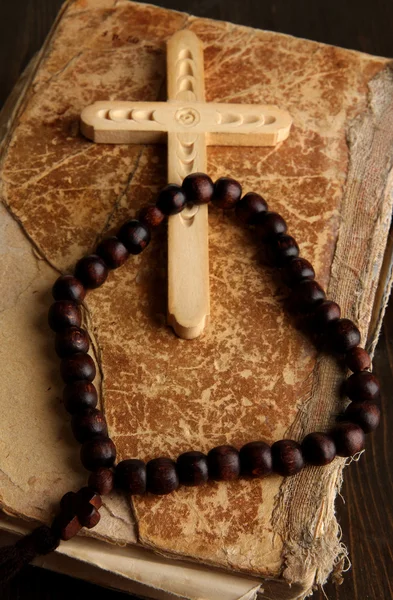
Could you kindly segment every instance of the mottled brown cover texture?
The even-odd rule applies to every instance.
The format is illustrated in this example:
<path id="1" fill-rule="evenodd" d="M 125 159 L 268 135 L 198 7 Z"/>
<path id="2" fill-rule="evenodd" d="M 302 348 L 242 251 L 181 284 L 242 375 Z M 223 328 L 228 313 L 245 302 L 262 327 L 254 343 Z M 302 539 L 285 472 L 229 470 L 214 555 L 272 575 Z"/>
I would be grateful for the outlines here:
<path id="1" fill-rule="evenodd" d="M 284 214 L 304 256 L 314 264 L 319 280 L 367 338 L 389 225 L 391 208 L 391 159 L 393 143 L 391 104 L 392 80 L 387 60 L 282 35 L 194 17 L 128 1 L 78 0 L 68 3 L 44 49 L 32 82 L 3 145 L 1 191 L 10 241 L 18 236 L 25 252 L 19 276 L 30 284 L 3 309 L 4 325 L 18 321 L 15 336 L 22 349 L 29 343 L 21 371 L 32 369 L 36 381 L 17 387 L 15 403 L 22 407 L 12 423 L 12 410 L 4 400 L 8 426 L 14 426 L 13 435 L 3 434 L 2 447 L 14 457 L 0 459 L 2 505 L 10 512 L 48 521 L 61 494 L 85 480 L 61 401 L 61 385 L 51 347 L 53 336 L 46 325 L 45 314 L 50 302 L 49 288 L 59 272 L 68 272 L 79 257 L 93 249 L 97 241 L 152 199 L 166 180 L 166 152 L 164 147 L 95 145 L 80 136 L 77 119 L 83 107 L 97 100 L 156 100 L 165 98 L 165 44 L 170 35 L 182 28 L 190 28 L 204 41 L 207 101 L 225 102 L 263 102 L 287 108 L 295 121 L 289 139 L 275 148 L 209 148 L 208 171 L 213 178 L 229 174 L 241 182 L 244 190 L 262 192 L 272 209 Z M 326 429 L 345 404 L 338 387 L 346 373 L 332 360 L 319 355 L 290 321 L 283 307 L 287 291 L 274 271 L 265 266 L 253 235 L 237 226 L 231 215 L 210 209 L 211 323 L 204 336 L 191 342 L 178 339 L 166 325 L 166 232 L 159 233 L 146 251 L 109 276 L 106 285 L 86 297 L 85 313 L 98 366 L 102 403 L 120 460 L 129 457 L 175 456 L 192 448 L 204 451 L 224 442 L 238 447 L 251 440 L 301 439 L 308 431 Z M 185 557 L 220 567 L 274 580 L 275 594 L 293 598 L 323 581 L 343 556 L 333 505 L 344 461 L 338 458 L 327 468 L 309 468 L 287 481 L 275 475 L 264 480 L 212 483 L 197 489 L 182 488 L 171 496 L 132 498 L 132 515 L 122 499 L 115 496 L 107 501 L 98 534 L 108 540 L 142 544 L 166 555 Z M 27 388 L 34 398 L 27 421 L 34 415 L 34 434 L 24 432 L 22 413 Z M 8 377 L 20 380 L 17 356 L 4 344 L 4 358 L 13 366 Z M 47 469 L 49 452 L 68 461 Z M 12 253 L 13 244 L 3 239 L 3 253 Z M 22 447 L 28 465 L 21 474 L 20 465 Z M 1 281 L 11 282 L 13 258 L 7 273 Z"/>

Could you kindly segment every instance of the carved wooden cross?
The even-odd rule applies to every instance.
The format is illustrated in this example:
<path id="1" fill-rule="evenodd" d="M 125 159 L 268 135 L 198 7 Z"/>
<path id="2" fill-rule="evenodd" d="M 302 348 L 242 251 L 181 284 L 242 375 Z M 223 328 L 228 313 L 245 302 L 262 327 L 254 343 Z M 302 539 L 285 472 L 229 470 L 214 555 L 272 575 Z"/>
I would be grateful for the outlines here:
<path id="1" fill-rule="evenodd" d="M 261 105 L 205 103 L 203 51 L 201 42 L 192 31 L 183 30 L 176 33 L 167 43 L 167 78 L 168 102 L 97 102 L 83 110 L 81 117 L 81 129 L 85 136 L 98 143 L 162 143 L 168 140 L 168 182 L 180 184 L 189 173 L 207 171 L 206 145 L 239 146 L 272 146 L 288 137 L 292 120 L 289 114 L 275 106 Z M 208 246 L 208 218 L 207 205 L 186 208 L 178 215 L 170 216 L 168 224 L 168 321 L 178 335 L 186 339 L 196 338 L 203 330 L 210 316 Z"/>
<path id="2" fill-rule="evenodd" d="M 60 502 L 61 512 L 56 518 L 56 524 L 62 540 L 67 541 L 73 537 L 84 527 L 90 529 L 96 526 L 100 520 L 100 514 L 98 510 L 102 505 L 102 500 L 99 494 L 88 487 L 83 487 L 77 493 L 69 492 L 64 495 Z"/>

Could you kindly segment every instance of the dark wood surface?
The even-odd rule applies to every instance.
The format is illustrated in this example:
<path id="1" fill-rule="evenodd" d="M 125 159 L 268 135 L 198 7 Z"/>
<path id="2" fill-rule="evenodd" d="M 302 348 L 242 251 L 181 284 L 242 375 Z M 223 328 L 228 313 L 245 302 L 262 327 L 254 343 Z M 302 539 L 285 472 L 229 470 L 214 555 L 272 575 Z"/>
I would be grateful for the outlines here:
<path id="1" fill-rule="evenodd" d="M 393 598 L 393 550 L 390 544 L 393 533 L 393 478 L 391 468 L 393 461 L 393 447 L 389 433 L 389 424 L 393 424 L 393 403 L 391 398 L 393 382 L 393 302 L 391 300 L 386 316 L 373 367 L 382 383 L 382 405 L 384 417 L 381 427 L 369 442 L 367 451 L 360 461 L 346 470 L 342 494 L 345 502 L 338 496 L 337 503 L 338 516 L 343 532 L 343 542 L 349 547 L 352 569 L 345 575 L 343 584 L 337 587 L 332 581 L 325 586 L 324 593 L 317 591 L 314 596 L 318 600 L 388 600 Z M 203 16 L 225 20 L 286 33 L 393 58 L 393 4 L 391 0 L 282 0 L 157 0 L 157 4 Z M 0 0 L 0 107 L 4 102 L 20 74 L 33 54 L 40 48 L 61 4 L 61 0 Z M 29 567 L 1 593 L 2 600 L 63 600 L 73 598 L 77 600 L 91 596 L 98 600 L 118 600 L 131 597 L 36 568 Z"/>

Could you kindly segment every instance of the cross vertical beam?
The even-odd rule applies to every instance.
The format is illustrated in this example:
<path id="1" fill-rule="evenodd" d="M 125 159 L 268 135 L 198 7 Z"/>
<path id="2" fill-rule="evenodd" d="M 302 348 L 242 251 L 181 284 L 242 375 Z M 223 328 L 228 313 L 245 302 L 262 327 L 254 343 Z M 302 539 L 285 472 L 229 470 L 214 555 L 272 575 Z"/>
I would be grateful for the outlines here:
<path id="1" fill-rule="evenodd" d="M 192 339 L 200 335 L 208 322 L 210 311 L 209 259 L 208 242 L 208 212 L 207 205 L 184 209 L 180 214 L 169 217 L 168 224 L 168 322 L 179 336 L 185 339 Z M 169 101 L 185 102 L 185 106 L 177 111 L 178 119 L 191 126 L 199 116 L 196 111 L 186 105 L 191 102 L 205 102 L 203 49 L 197 36 L 190 31 L 177 32 L 169 41 L 167 47 L 167 88 Z M 182 132 L 168 132 L 168 182 L 181 184 L 182 180 L 192 172 L 207 172 L 206 133 Z"/>

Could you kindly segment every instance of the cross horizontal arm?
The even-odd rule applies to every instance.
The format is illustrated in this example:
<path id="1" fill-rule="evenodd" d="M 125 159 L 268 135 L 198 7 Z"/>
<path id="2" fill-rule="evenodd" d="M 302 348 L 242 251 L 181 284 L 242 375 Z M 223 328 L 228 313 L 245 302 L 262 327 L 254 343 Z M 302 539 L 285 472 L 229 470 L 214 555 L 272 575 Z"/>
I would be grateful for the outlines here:
<path id="1" fill-rule="evenodd" d="M 237 146 L 267 146 L 274 145 L 288 137 L 292 121 L 289 113 L 273 105 L 257 105 L 170 101 L 166 102 L 132 102 L 122 101 L 104 102 L 95 103 L 83 110 L 81 117 L 81 128 L 84 135 L 95 142 L 108 143 L 157 143 L 166 142 L 166 133 L 206 133 L 206 141 L 208 145 Z"/>

